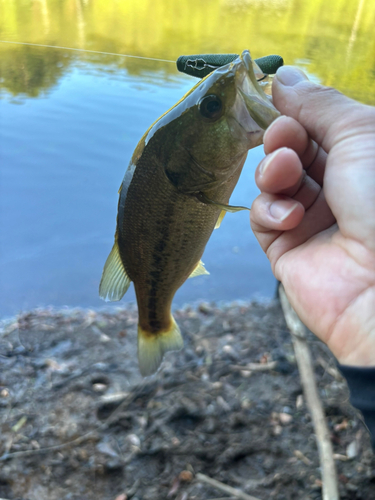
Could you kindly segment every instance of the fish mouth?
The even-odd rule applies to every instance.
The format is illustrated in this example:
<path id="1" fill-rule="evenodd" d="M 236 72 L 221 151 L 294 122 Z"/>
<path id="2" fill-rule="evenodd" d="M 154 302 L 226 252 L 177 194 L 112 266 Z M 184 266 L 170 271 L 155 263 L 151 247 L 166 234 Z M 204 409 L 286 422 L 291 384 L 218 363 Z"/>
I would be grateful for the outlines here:
<path id="1" fill-rule="evenodd" d="M 235 119 L 246 132 L 251 135 L 257 133 L 263 136 L 263 133 L 267 128 L 280 114 L 258 83 L 254 71 L 253 63 L 249 51 L 245 50 L 238 60 L 238 64 L 236 69 L 235 82 L 237 93 L 233 108 Z"/>

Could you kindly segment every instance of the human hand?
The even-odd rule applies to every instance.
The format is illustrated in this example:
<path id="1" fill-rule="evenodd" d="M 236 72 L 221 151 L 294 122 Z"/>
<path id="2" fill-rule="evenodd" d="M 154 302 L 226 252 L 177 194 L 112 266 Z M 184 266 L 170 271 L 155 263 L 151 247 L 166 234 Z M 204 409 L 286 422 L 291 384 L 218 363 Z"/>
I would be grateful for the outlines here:
<path id="1" fill-rule="evenodd" d="M 266 156 L 256 170 L 256 182 L 262 194 L 253 202 L 251 213 L 251 226 L 259 242 L 269 258 L 274 274 L 283 284 L 290 302 L 303 322 L 329 347 L 341 364 L 356 366 L 375 366 L 375 108 L 357 103 L 333 89 L 313 84 L 298 69 L 285 66 L 279 69 L 273 82 L 273 103 L 283 115 L 271 124 L 264 135 L 264 148 Z"/>

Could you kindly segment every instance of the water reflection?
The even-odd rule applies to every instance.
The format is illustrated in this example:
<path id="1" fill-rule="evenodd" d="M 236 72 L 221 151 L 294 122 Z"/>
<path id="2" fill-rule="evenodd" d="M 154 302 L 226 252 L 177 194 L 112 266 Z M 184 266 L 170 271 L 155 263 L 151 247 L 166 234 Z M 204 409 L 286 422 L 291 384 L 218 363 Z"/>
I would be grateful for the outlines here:
<path id="1" fill-rule="evenodd" d="M 54 88 L 70 67 L 72 63 L 73 56 L 65 51 L 55 50 L 25 46 L 10 46 L 8 49 L 1 52 L 1 88 L 7 91 L 13 96 L 20 95 L 30 97 L 37 97 L 45 95 L 48 91 Z"/>
<path id="2" fill-rule="evenodd" d="M 244 48 L 251 48 L 254 58 L 275 52 L 281 54 L 289 65 L 302 60 L 306 62 L 309 72 L 325 84 L 334 86 L 351 96 L 369 103 L 374 103 L 375 85 L 374 81 L 375 63 L 374 58 L 375 40 L 372 34 L 375 17 L 375 3 L 370 0 L 349 0 L 343 4 L 340 0 L 306 2 L 302 0 L 255 1 L 239 0 L 209 0 L 203 3 L 199 0 L 164 0 L 156 2 L 149 0 L 110 2 L 103 0 L 65 0 L 57 3 L 52 0 L 25 0 L 27 1 L 1 2 L 0 7 L 0 38 L 15 41 L 47 44 L 173 60 L 182 54 L 212 52 L 230 52 L 241 53 Z M 57 81 L 79 57 L 105 68 L 126 69 L 129 73 L 144 78 L 142 60 L 120 58 L 115 56 L 75 55 L 44 50 L 39 51 L 0 44 L 2 87 L 12 93 L 36 96 L 55 85 Z M 176 71 L 170 63 L 157 62 L 149 71 L 163 71 L 166 77 Z"/>

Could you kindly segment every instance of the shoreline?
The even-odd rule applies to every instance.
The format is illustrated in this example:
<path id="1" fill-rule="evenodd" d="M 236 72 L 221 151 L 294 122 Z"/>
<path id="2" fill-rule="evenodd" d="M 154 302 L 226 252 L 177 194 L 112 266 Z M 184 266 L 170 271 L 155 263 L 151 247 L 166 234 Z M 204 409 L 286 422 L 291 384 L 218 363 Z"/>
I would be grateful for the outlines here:
<path id="1" fill-rule="evenodd" d="M 115 315 L 126 310 L 137 310 L 137 303 L 132 301 L 130 302 L 123 302 L 122 305 L 107 305 L 110 303 L 104 303 L 104 305 L 99 307 L 71 306 L 57 306 L 51 305 L 43 306 L 22 310 L 17 314 L 0 316 L 0 336 L 9 324 L 16 322 L 18 319 L 30 314 L 37 316 L 38 314 L 42 315 L 49 314 L 52 316 L 61 314 L 66 316 L 79 314 L 83 315 L 92 313 L 101 314 Z M 249 299 L 236 299 L 229 301 L 224 300 L 218 301 L 210 301 L 203 299 L 199 299 L 179 305 L 172 306 L 172 314 L 189 309 L 198 309 L 202 306 L 214 309 L 219 309 L 224 310 L 233 307 L 247 307 L 253 304 L 257 304 L 267 306 L 279 301 L 278 299 L 259 295 Z"/>
<path id="2" fill-rule="evenodd" d="M 319 500 L 321 491 L 320 466 L 313 426 L 305 403 L 290 335 L 279 303 L 274 300 L 266 303 L 238 301 L 216 304 L 202 302 L 196 307 L 189 305 L 173 310 L 184 340 L 184 348 L 166 354 L 159 370 L 150 377 L 142 378 L 138 370 L 137 353 L 137 310 L 134 303 L 96 310 L 77 308 L 43 308 L 24 313 L 1 327 L 0 340 L 0 497 L 27 499 L 115 500 L 120 494 L 136 500 L 159 500 L 169 497 L 177 499 L 206 500 L 219 497 L 211 485 L 199 483 L 199 473 L 260 498 Z M 341 498 L 353 498 L 353 491 L 358 492 L 357 498 L 375 498 L 375 458 L 371 451 L 370 439 L 357 412 L 348 402 L 347 384 L 337 370 L 335 361 L 325 345 L 309 334 L 314 370 L 332 439 L 340 483 Z M 345 455 L 350 446 L 357 451 L 354 461 Z M 179 495 L 169 495 L 175 488 Z"/>

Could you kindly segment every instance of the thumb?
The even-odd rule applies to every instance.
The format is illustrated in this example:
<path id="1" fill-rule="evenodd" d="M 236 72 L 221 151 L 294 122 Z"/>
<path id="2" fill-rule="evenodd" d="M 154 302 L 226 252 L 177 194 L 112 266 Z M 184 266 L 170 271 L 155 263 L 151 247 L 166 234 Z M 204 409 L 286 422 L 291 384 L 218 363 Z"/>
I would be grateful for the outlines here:
<path id="1" fill-rule="evenodd" d="M 338 92 L 337 90 L 312 83 L 303 72 L 293 66 L 282 66 L 278 70 L 274 79 L 272 88 L 273 98 L 273 103 L 280 112 L 299 121 L 313 139 L 327 152 L 345 135 L 349 128 L 353 129 L 354 121 L 362 119 L 364 106 Z"/>

